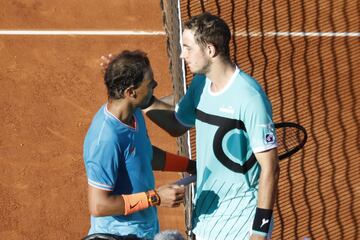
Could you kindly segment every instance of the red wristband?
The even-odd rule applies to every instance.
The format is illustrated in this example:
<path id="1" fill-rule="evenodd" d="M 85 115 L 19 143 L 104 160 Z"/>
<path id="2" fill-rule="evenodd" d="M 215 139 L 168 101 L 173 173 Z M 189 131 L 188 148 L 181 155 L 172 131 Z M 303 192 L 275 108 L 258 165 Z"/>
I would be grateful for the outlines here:
<path id="1" fill-rule="evenodd" d="M 185 172 L 187 171 L 189 160 L 188 158 L 177 155 L 171 153 L 165 152 L 165 165 L 163 170 L 166 171 Z"/>

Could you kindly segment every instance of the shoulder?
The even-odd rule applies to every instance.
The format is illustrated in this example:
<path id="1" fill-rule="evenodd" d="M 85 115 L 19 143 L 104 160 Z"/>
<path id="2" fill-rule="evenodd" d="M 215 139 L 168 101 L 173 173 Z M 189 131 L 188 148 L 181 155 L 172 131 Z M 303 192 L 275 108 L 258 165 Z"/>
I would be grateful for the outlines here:
<path id="1" fill-rule="evenodd" d="M 84 145 L 88 147 L 90 151 L 100 148 L 106 148 L 104 147 L 109 146 L 113 147 L 116 146 L 121 138 L 119 138 L 121 131 L 115 131 L 112 125 L 104 118 L 104 119 L 97 121 L 93 121 L 89 129 L 85 138 Z"/>
<path id="2" fill-rule="evenodd" d="M 241 91 L 241 95 L 246 99 L 249 101 L 251 101 L 255 99 L 260 99 L 267 100 L 267 96 L 265 92 L 263 91 L 262 87 L 258 81 L 254 78 L 248 74 L 242 71 L 240 71 L 237 77 L 238 91 Z"/>
<path id="3" fill-rule="evenodd" d="M 239 104 L 241 104 L 243 110 L 253 112 L 264 111 L 266 108 L 266 111 L 271 111 L 272 108 L 271 103 L 268 97 L 262 88 L 258 81 L 248 74 L 240 70 L 236 83 L 236 87 L 232 90 L 233 94 L 235 91 L 237 96 L 241 95 L 241 100 L 239 100 Z"/>
<path id="4" fill-rule="evenodd" d="M 250 92 L 258 92 L 262 91 L 261 85 L 259 84 L 257 80 L 248 74 L 242 71 L 240 71 L 238 75 L 238 81 L 242 86 L 244 88 L 248 91 L 250 90 Z"/>

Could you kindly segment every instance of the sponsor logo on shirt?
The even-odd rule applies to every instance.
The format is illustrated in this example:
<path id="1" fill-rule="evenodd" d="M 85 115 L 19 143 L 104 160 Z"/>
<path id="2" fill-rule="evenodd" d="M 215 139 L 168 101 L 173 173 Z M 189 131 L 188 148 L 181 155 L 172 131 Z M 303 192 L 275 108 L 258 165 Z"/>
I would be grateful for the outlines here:
<path id="1" fill-rule="evenodd" d="M 265 136 L 265 141 L 266 143 L 271 144 L 275 142 L 275 137 L 273 133 L 267 133 Z"/>
<path id="2" fill-rule="evenodd" d="M 234 114 L 235 111 L 234 110 L 232 107 L 233 106 L 230 106 L 226 107 L 220 107 L 219 110 L 221 112 L 232 114 Z"/>

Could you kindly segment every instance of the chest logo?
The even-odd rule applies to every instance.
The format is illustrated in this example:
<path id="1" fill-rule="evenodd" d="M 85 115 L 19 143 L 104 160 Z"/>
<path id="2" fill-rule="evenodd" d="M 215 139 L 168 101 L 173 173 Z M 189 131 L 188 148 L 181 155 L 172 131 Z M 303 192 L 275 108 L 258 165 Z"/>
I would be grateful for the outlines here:
<path id="1" fill-rule="evenodd" d="M 234 109 L 230 106 L 231 107 L 221 107 L 220 106 L 219 111 L 222 112 L 230 114 L 234 114 L 235 113 Z"/>
<path id="2" fill-rule="evenodd" d="M 252 153 L 250 157 L 245 161 L 243 165 L 233 161 L 226 155 L 222 146 L 222 142 L 226 134 L 230 131 L 234 129 L 238 129 L 242 130 L 246 132 L 245 124 L 240 120 L 227 118 L 219 116 L 208 114 L 198 109 L 196 111 L 196 118 L 201 121 L 212 125 L 219 126 L 214 136 L 213 143 L 213 147 L 214 153 L 216 157 L 225 167 L 234 172 L 245 174 L 256 164 L 256 159 L 254 154 Z"/>

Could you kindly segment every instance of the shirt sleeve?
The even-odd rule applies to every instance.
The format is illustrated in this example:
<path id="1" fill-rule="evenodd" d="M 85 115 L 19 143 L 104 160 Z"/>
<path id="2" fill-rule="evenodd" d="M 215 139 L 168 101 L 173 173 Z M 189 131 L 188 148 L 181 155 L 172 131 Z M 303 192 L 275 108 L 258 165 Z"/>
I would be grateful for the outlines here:
<path id="1" fill-rule="evenodd" d="M 270 101 L 265 97 L 259 94 L 253 96 L 248 103 L 246 110 L 246 117 L 244 122 L 246 130 L 250 140 L 250 144 L 253 151 L 255 153 L 261 152 L 277 147 L 276 134 L 274 126 L 272 119 L 272 110 Z"/>
<path id="2" fill-rule="evenodd" d="M 175 109 L 175 116 L 180 123 L 187 127 L 192 127 L 195 125 L 196 115 L 196 108 L 198 104 L 200 98 L 200 94 L 202 91 L 204 87 L 205 81 L 205 76 L 201 75 L 196 75 L 192 81 L 186 93 L 180 100 Z"/>
<path id="3" fill-rule="evenodd" d="M 96 188 L 108 191 L 113 191 L 116 183 L 119 163 L 119 156 L 120 152 L 118 147 L 111 143 L 103 142 L 95 143 L 91 147 L 90 152 L 86 161 L 86 168 L 88 180 L 88 184 Z"/>

